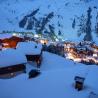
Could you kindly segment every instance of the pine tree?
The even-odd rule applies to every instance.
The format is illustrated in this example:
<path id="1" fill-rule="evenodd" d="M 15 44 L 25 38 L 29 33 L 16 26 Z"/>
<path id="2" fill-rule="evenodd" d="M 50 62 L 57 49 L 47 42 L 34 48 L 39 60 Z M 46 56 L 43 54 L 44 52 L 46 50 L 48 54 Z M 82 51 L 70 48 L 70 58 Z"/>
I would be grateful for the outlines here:
<path id="1" fill-rule="evenodd" d="M 51 25 L 49 25 L 49 29 L 50 31 L 49 35 L 52 40 L 55 41 L 57 37 L 55 33 L 55 28 Z"/>
<path id="2" fill-rule="evenodd" d="M 79 26 L 78 24 L 79 27 L 78 31 L 78 35 L 80 38 L 81 34 L 86 33 L 86 19 L 84 15 L 82 14 L 80 18 L 79 16 Z"/>
<path id="3" fill-rule="evenodd" d="M 92 16 L 91 15 L 92 10 L 89 6 L 89 9 L 87 11 L 87 15 L 86 28 L 86 35 L 84 37 L 84 41 L 91 41 L 92 39 L 91 31 L 92 33 L 91 26 L 91 20 Z"/>
<path id="4" fill-rule="evenodd" d="M 79 18 L 79 23 L 78 27 L 79 25 L 78 36 L 81 36 L 81 34 L 85 33 L 84 39 L 82 40 L 87 41 L 92 41 L 92 37 L 91 32 L 92 34 L 91 25 L 91 20 L 92 16 L 91 15 L 92 10 L 89 6 L 89 9 L 87 11 L 87 17 L 83 15 Z"/>
<path id="5" fill-rule="evenodd" d="M 75 17 L 72 23 L 72 28 L 75 29 L 76 23 Z"/>
<path id="6" fill-rule="evenodd" d="M 59 37 L 60 35 L 61 37 L 62 33 L 59 29 L 58 34 Z"/>
<path id="7" fill-rule="evenodd" d="M 96 21 L 95 28 L 95 32 L 98 36 L 98 14 L 97 12 Z"/>

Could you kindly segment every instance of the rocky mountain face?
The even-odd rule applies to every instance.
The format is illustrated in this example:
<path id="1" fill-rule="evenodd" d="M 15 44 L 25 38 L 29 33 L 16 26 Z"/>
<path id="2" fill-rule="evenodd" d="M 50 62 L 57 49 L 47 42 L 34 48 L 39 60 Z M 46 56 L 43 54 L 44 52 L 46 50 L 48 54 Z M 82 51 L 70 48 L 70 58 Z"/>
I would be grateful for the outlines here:
<path id="1" fill-rule="evenodd" d="M 35 10 L 29 14 L 23 17 L 23 18 L 19 23 L 19 27 L 22 28 L 26 28 L 28 30 L 36 30 L 34 31 L 38 34 L 44 34 L 45 36 L 45 34 L 52 37 L 53 34 L 55 37 L 55 32 L 54 27 L 51 23 L 50 25 L 49 23 L 54 16 L 54 12 L 51 12 L 46 15 L 42 16 L 44 17 L 37 18 L 36 15 L 40 9 L 37 9 Z"/>

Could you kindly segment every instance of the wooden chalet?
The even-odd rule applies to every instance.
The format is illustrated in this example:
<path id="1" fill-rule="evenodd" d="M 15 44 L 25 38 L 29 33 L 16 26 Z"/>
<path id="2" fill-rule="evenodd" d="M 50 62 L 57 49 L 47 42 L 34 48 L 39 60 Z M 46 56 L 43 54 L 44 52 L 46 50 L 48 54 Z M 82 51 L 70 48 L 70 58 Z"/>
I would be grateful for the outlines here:
<path id="1" fill-rule="evenodd" d="M 24 39 L 16 36 L 13 36 L 9 38 L 2 39 L 2 43 L 4 48 L 16 48 L 16 46 L 18 42 L 22 42 L 23 40 Z"/>
<path id="2" fill-rule="evenodd" d="M 26 68 L 25 65 L 27 62 L 25 55 L 18 51 L 14 49 L 5 49 L 7 50 L 0 51 L 0 78 L 9 78 L 13 77 L 22 73 L 25 73 L 26 72 Z"/>
<path id="3" fill-rule="evenodd" d="M 27 61 L 31 61 L 36 62 L 38 68 L 39 67 L 40 67 L 42 60 L 42 45 L 40 44 L 38 44 L 34 42 L 19 42 L 16 49 L 17 49 L 25 54 L 25 55 L 27 59 Z M 26 47 L 27 47 L 27 48 L 26 49 Z"/>

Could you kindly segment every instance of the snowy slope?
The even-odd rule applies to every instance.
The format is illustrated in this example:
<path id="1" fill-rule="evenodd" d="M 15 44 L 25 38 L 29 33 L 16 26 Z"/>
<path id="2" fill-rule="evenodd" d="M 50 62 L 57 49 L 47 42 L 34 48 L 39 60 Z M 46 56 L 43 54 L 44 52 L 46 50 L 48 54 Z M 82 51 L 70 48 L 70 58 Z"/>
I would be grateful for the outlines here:
<path id="1" fill-rule="evenodd" d="M 76 65 L 76 63 L 73 62 L 73 61 L 70 60 L 66 60 L 66 59 L 59 56 L 51 53 L 45 52 L 43 53 L 43 62 L 41 67 L 41 70 L 48 71 L 48 70 L 54 70 L 54 69 L 56 70 L 56 69 L 58 70 L 58 69 L 63 69 L 64 68 L 65 69 L 65 68 L 69 68 L 72 67 Z M 78 63 L 77 64 L 78 64 Z M 82 64 L 81 64 L 82 65 Z"/>
<path id="2" fill-rule="evenodd" d="M 35 15 L 37 19 L 41 18 L 50 13 L 50 12 L 54 12 L 54 16 L 49 23 L 50 24 L 54 25 L 56 34 L 60 30 L 64 35 L 64 39 L 72 40 L 75 41 L 75 40 L 78 41 L 83 39 L 83 37 L 82 35 L 79 39 L 77 36 L 77 31 L 78 27 L 75 28 L 77 29 L 72 29 L 72 22 L 74 18 L 79 17 L 83 14 L 88 14 L 86 13 L 89 6 L 90 7 L 92 8 L 92 14 L 93 20 L 92 18 L 93 26 L 94 26 L 96 14 L 98 11 L 97 6 L 98 8 L 98 0 L 59 0 L 27 0 L 0 0 L 0 31 L 6 30 L 13 31 L 25 31 L 25 29 L 19 28 L 19 22 L 22 18 L 38 8 L 39 8 L 39 12 Z M 97 41 L 96 35 L 94 35 L 94 39 L 96 38 Z M 61 26 L 58 26 L 58 24 L 59 22 Z M 36 31 L 32 30 L 30 30 L 34 32 Z M 89 2 L 84 2 L 84 1 L 88 1 Z M 76 25 L 78 25 L 77 23 Z M 95 7 L 97 8 L 94 8 Z"/>
<path id="3" fill-rule="evenodd" d="M 40 76 L 39 76 L 36 78 L 32 79 L 28 79 L 28 75 L 27 74 L 23 74 L 12 79 L 4 80 L 0 80 L 0 98 L 66 98 L 88 98 L 90 92 L 92 91 L 98 94 L 98 88 L 96 85 L 98 82 L 97 76 L 98 72 L 98 67 L 93 65 L 94 66 L 86 66 L 82 64 L 75 64 L 70 61 L 69 60 L 70 64 L 65 60 L 61 57 L 45 52 L 43 55 L 45 60 L 42 65 L 41 72 Z M 74 89 L 74 77 L 80 74 L 82 77 L 84 73 L 86 78 L 85 83 L 85 87 L 82 91 L 78 91 Z M 48 64 L 44 62 L 51 62 L 49 63 Z M 59 66 L 59 69 L 56 67 Z M 51 54 L 51 58 L 49 58 L 50 56 Z M 45 68 L 46 66 L 47 68 L 47 69 Z M 52 60 L 53 59 L 55 60 Z"/>

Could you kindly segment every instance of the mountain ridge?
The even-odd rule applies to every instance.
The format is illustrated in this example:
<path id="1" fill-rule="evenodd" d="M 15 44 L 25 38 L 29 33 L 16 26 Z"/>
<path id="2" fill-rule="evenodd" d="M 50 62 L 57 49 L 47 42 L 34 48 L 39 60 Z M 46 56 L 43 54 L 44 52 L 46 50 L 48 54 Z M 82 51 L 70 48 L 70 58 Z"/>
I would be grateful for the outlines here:
<path id="1" fill-rule="evenodd" d="M 62 0 L 61 1 L 55 0 L 54 1 L 50 0 L 43 0 L 39 1 L 35 0 L 16 0 L 10 1 L 12 0 L 5 0 L 0 4 L 1 6 L 1 11 L 0 16 L 1 20 L 0 21 L 2 24 L 0 26 L 0 31 L 2 32 L 3 30 L 16 31 L 31 31 L 35 33 L 36 33 L 36 29 L 26 30 L 27 27 L 23 28 L 20 28 L 19 26 L 19 22 L 26 16 L 32 13 L 34 10 L 39 9 L 38 13 L 33 17 L 37 22 L 37 20 L 42 22 L 42 20 L 46 18 L 46 17 L 49 13 L 53 12 L 54 14 L 53 18 L 48 22 L 47 23 L 45 26 L 44 32 L 47 31 L 49 31 L 49 25 L 53 26 L 55 28 L 54 32 L 58 35 L 61 32 L 64 37 L 64 39 L 66 39 L 74 41 L 74 40 L 78 41 L 83 40 L 83 38 L 85 34 L 83 34 L 79 37 L 77 37 L 77 30 L 79 29 L 78 26 L 79 22 L 77 18 L 81 16 L 82 14 L 86 15 L 87 13 L 88 8 L 91 7 L 92 9 L 92 19 L 93 25 L 92 23 L 92 28 L 94 28 L 95 22 L 95 17 L 97 12 L 98 12 L 96 0 Z M 76 20 L 76 25 L 74 30 L 72 27 L 72 23 L 75 18 Z M 96 35 L 94 34 L 93 35 L 95 40 Z M 29 22 L 32 24 L 30 21 Z M 97 41 L 97 38 L 96 39 Z"/>

